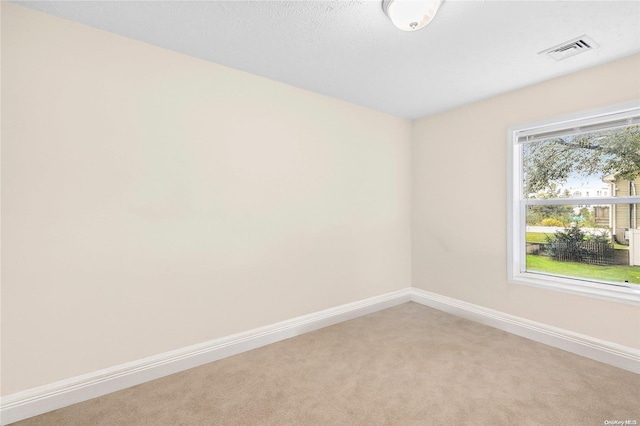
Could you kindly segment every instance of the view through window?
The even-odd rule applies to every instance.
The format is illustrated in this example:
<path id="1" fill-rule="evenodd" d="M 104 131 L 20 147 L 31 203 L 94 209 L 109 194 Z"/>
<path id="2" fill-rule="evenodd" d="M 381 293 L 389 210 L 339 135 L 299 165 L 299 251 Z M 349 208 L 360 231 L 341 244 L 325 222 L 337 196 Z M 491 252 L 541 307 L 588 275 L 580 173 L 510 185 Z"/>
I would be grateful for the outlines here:
<path id="1" fill-rule="evenodd" d="M 563 278 L 575 281 L 640 290 L 640 108 L 631 110 L 515 131 L 513 135 L 514 153 L 513 161 L 514 191 L 513 229 L 514 273 Z"/>

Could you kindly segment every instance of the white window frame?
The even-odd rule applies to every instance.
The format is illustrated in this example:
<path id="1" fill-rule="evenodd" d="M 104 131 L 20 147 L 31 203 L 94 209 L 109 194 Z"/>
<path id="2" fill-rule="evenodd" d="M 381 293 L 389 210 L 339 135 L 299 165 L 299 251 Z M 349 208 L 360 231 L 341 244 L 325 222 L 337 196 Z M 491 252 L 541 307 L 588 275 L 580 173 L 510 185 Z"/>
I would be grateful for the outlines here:
<path id="1" fill-rule="evenodd" d="M 526 235 L 525 210 L 528 205 L 541 204 L 573 205 L 586 204 L 611 204 L 611 197 L 569 198 L 546 200 L 525 199 L 522 193 L 522 144 L 518 140 L 529 135 L 558 131 L 564 129 L 575 129 L 578 134 L 580 126 L 594 126 L 598 124 L 640 115 L 640 100 L 572 114 L 527 124 L 508 127 L 508 192 L 507 196 L 508 216 L 508 242 L 507 259 L 508 281 L 512 283 L 544 288 L 640 306 L 640 285 L 621 286 L 613 283 L 608 284 L 549 274 L 526 272 Z M 616 197 L 615 204 L 640 204 L 640 196 Z"/>

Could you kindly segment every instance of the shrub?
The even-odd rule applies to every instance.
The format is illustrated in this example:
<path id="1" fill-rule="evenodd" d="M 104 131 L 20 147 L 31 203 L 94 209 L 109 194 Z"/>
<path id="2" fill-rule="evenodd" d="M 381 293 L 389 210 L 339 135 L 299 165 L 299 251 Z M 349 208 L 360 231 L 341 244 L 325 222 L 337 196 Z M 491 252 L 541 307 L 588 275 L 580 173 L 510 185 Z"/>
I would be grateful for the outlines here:
<path id="1" fill-rule="evenodd" d="M 552 237 L 546 236 L 549 243 L 549 251 L 553 259 L 559 260 L 579 262 L 584 258 L 586 254 L 580 243 L 584 240 L 584 234 L 581 229 L 575 226 L 572 226 L 556 232 Z"/>
<path id="2" fill-rule="evenodd" d="M 565 261 L 595 263 L 609 263 L 613 260 L 614 250 L 610 240 L 604 234 L 596 235 L 585 234 L 578 226 L 572 226 L 556 232 L 552 237 L 547 236 L 548 248 L 551 257 L 556 260 Z"/>
<path id="3" fill-rule="evenodd" d="M 588 234 L 584 236 L 584 240 L 587 241 L 591 241 L 597 243 L 610 244 L 611 240 L 609 236 L 603 231 L 600 231 L 602 232 L 592 234 Z"/>
<path id="4" fill-rule="evenodd" d="M 553 218 L 544 218 L 543 220 L 542 218 L 541 225 L 544 226 L 564 226 L 564 225 L 560 220 Z"/>

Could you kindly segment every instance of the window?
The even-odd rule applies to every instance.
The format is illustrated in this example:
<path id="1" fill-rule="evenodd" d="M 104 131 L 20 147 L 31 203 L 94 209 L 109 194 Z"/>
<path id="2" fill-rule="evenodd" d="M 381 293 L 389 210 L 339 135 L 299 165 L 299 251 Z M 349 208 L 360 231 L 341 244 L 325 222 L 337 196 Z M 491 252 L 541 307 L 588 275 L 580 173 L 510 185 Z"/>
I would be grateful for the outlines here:
<path id="1" fill-rule="evenodd" d="M 508 270 L 510 282 L 543 287 L 640 305 L 640 100 L 627 104 L 531 124 L 509 128 L 509 176 Z"/>

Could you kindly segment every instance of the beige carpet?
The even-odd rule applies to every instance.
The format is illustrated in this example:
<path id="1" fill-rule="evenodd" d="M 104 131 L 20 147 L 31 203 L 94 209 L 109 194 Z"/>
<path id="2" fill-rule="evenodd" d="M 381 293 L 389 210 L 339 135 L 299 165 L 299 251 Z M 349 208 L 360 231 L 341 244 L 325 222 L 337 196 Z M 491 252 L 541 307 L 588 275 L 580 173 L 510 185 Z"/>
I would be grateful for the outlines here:
<path id="1" fill-rule="evenodd" d="M 413 303 L 408 303 L 128 389 L 16 423 L 21 426 L 34 425 L 345 425 L 602 425 L 611 420 L 640 420 L 640 376 Z"/>

